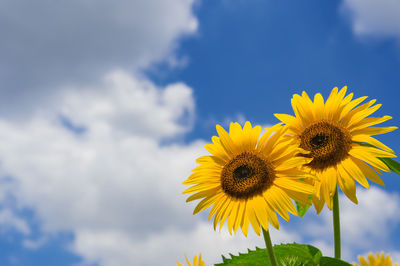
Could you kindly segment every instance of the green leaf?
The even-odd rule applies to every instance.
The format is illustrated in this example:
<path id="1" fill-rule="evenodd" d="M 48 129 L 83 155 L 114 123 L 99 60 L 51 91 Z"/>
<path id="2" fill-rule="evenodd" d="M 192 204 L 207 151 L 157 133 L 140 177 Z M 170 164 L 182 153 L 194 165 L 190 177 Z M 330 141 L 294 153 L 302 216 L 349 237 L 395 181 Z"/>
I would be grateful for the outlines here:
<path id="1" fill-rule="evenodd" d="M 291 244 L 285 244 L 275 245 L 274 248 L 275 254 L 277 258 L 281 265 L 286 265 L 282 263 L 289 259 L 291 260 L 295 259 L 302 264 L 297 265 L 318 265 L 319 259 L 323 256 L 320 250 L 314 246 L 302 244 L 293 243 Z"/>
<path id="2" fill-rule="evenodd" d="M 215 264 L 215 266 L 230 265 L 256 265 L 254 266 L 261 265 L 266 265 L 270 266 L 271 265 L 268 258 L 268 254 L 266 249 L 261 249 L 257 247 L 256 246 L 256 250 L 252 250 L 248 249 L 248 253 L 240 253 L 238 254 L 240 255 L 236 256 L 229 254 L 231 258 L 227 258 L 223 256 L 222 255 L 223 261 L 223 263 L 219 264 Z"/>
<path id="3" fill-rule="evenodd" d="M 328 257 L 321 257 L 319 266 L 351 266 L 353 265 L 349 263 L 339 259 Z"/>
<path id="4" fill-rule="evenodd" d="M 307 245 L 294 243 L 292 244 L 283 244 L 274 246 L 274 251 L 279 265 L 284 266 L 302 266 L 311 265 L 317 266 L 322 255 L 320 250 L 310 245 Z M 222 255 L 223 263 L 219 264 L 215 264 L 216 266 L 229 265 L 235 266 L 236 265 L 266 265 L 271 266 L 268 256 L 268 252 L 265 248 L 261 249 L 256 247 L 256 251 L 248 250 L 248 253 L 241 253 L 237 256 L 230 254 L 231 258 L 226 258 Z"/>
<path id="5" fill-rule="evenodd" d="M 378 158 L 383 162 L 394 172 L 399 175 L 400 175 L 400 163 L 390 158 Z"/>

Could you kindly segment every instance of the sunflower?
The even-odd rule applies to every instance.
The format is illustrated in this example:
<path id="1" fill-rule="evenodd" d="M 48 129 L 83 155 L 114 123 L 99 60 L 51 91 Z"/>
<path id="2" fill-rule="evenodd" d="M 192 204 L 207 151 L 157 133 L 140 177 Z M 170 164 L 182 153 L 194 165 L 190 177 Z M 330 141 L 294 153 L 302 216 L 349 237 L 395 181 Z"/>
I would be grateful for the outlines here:
<path id="1" fill-rule="evenodd" d="M 304 157 L 295 157 L 295 154 L 304 150 L 293 145 L 292 139 L 285 136 L 286 127 L 279 124 L 267 129 L 260 139 L 261 126 L 252 127 L 250 122 L 246 122 L 243 128 L 237 123 L 230 123 L 229 135 L 220 125 L 216 126 L 219 137 L 212 137 L 213 144 L 206 144 L 205 148 L 213 155 L 198 158 L 196 162 L 200 165 L 193 169 L 191 175 L 182 184 L 193 185 L 182 193 L 195 193 L 188 198 L 187 202 L 203 198 L 195 208 L 193 215 L 213 205 L 208 216 L 209 220 L 214 216 L 214 230 L 220 221 L 220 230 L 227 219 L 229 231 L 236 233 L 240 226 L 245 236 L 247 237 L 249 222 L 259 236 L 261 226 L 267 231 L 269 222 L 278 230 L 279 224 L 276 212 L 289 222 L 289 216 L 288 212 L 297 215 L 297 211 L 290 198 L 306 203 L 309 194 L 313 193 L 313 187 L 300 179 L 308 177 L 307 173 L 297 169 L 305 163 L 309 163 L 311 159 Z"/>
<path id="2" fill-rule="evenodd" d="M 333 206 L 333 197 L 336 191 L 337 184 L 351 201 L 357 204 L 355 180 L 368 189 L 369 184 L 366 178 L 384 187 L 384 184 L 380 177 L 382 171 L 390 172 L 390 169 L 378 158 L 395 157 L 394 151 L 376 139 L 371 136 L 386 133 L 394 130 L 398 127 L 376 127 L 374 126 L 392 118 L 390 116 L 376 117 L 368 117 L 380 108 L 381 104 L 374 105 L 376 100 L 372 100 L 360 105 L 367 97 L 353 98 L 353 93 L 346 96 L 347 87 L 343 87 L 340 91 L 335 87 L 325 103 L 321 93 L 316 94 L 313 102 L 305 92 L 300 95 L 295 94 L 291 101 L 295 116 L 284 114 L 275 114 L 275 116 L 289 127 L 288 134 L 294 136 L 298 146 L 310 152 L 302 155 L 313 160 L 305 165 L 305 169 L 317 177 L 314 181 L 315 192 L 312 198 L 318 214 L 326 203 L 330 210 Z"/>
<path id="3" fill-rule="evenodd" d="M 392 261 L 391 257 L 388 255 L 387 254 L 386 258 L 384 252 L 379 253 L 381 254 L 377 253 L 375 257 L 373 253 L 368 254 L 368 261 L 364 258 L 360 256 L 358 258 L 360 262 L 359 266 L 398 266 L 398 264 L 393 264 Z M 358 264 L 357 263 L 353 263 L 354 266 L 358 266 Z"/>
<path id="4" fill-rule="evenodd" d="M 196 255 L 193 260 L 193 266 L 205 266 L 205 262 L 202 260 L 201 255 L 200 253 L 198 258 Z M 186 261 L 187 265 L 187 266 L 191 266 L 191 264 L 186 255 L 185 256 Z M 184 266 L 184 265 L 178 262 L 177 261 L 177 265 L 180 266 Z"/>

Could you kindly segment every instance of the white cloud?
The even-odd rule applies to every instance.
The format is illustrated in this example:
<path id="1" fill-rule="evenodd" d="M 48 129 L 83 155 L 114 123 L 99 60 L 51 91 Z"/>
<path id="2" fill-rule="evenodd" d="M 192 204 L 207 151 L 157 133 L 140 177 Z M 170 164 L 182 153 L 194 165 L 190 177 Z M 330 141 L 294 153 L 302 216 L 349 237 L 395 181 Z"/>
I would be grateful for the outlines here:
<path id="1" fill-rule="evenodd" d="M 22 219 L 18 217 L 9 209 L 1 209 L 0 212 L 0 225 L 2 228 L 2 232 L 6 229 L 13 229 L 25 235 L 30 235 L 31 231 L 28 224 Z"/>
<path id="2" fill-rule="evenodd" d="M 385 252 L 385 254 L 387 254 L 391 256 L 393 264 L 394 263 L 400 263 L 400 251 L 391 251 L 389 252 Z"/>
<path id="3" fill-rule="evenodd" d="M 128 265 L 135 261 L 135 265 L 173 265 L 177 260 L 183 262 L 185 253 L 190 258 L 201 253 L 206 265 L 211 265 L 222 262 L 221 254 L 229 258 L 229 254 L 238 255 L 238 252 L 244 253 L 249 248 L 253 250 L 257 247 L 264 247 L 265 244 L 262 237 L 255 234 L 251 229 L 247 238 L 240 233 L 235 236 L 229 235 L 227 228 L 222 229 L 220 233 L 214 231 L 210 222 L 196 222 L 196 227 L 192 230 L 188 231 L 176 228 L 169 228 L 163 232 L 151 234 L 148 238 L 142 241 L 134 241 L 135 239 L 126 236 L 114 231 L 104 232 L 79 232 L 75 243 L 73 249 L 80 253 L 84 250 L 87 263 L 93 263 L 100 259 L 104 262 L 104 265 Z M 299 240 L 298 236 L 294 233 L 287 232 L 282 228 L 278 231 L 273 230 L 271 234 L 276 243 Z"/>
<path id="4" fill-rule="evenodd" d="M 0 46 L 0 113 L 4 116 L 11 116 L 32 111 L 37 103 L 50 102 L 54 100 L 53 93 L 66 84 L 77 84 L 90 83 L 115 68 L 121 68 L 136 72 L 148 67 L 154 62 L 166 60 L 172 67 L 184 64 L 185 60 L 177 59 L 175 52 L 178 40 L 183 36 L 195 33 L 199 24 L 193 13 L 194 0 L 143 0 L 87 1 L 75 0 L 58 2 L 41 0 L 33 2 L 24 0 L 22 1 L 0 1 L 0 34 L 2 38 Z"/>
<path id="5" fill-rule="evenodd" d="M 152 83 L 144 78 L 134 77 L 123 71 L 115 71 L 108 74 L 101 83 L 88 88 L 80 89 L 64 89 L 60 95 L 63 99 L 63 104 L 61 107 L 61 114 L 71 119 L 74 124 L 81 125 L 86 125 L 90 124 L 90 130 L 100 134 L 100 132 L 106 134 L 119 133 L 132 134 L 156 139 L 175 136 L 184 133 L 191 128 L 194 117 L 194 110 L 195 106 L 192 94 L 192 90 L 183 83 L 177 83 L 169 85 L 162 89 L 158 88 Z M 60 106 L 55 106 L 55 108 L 60 108 Z"/>
<path id="6" fill-rule="evenodd" d="M 181 184 L 195 165 L 194 160 L 203 150 L 203 141 L 196 141 L 187 145 L 174 143 L 166 145 L 161 144 L 162 140 L 185 132 L 191 124 L 194 107 L 191 89 L 183 84 L 171 84 L 162 89 L 148 81 L 118 71 L 107 75 L 102 88 L 82 90 L 74 89 L 64 90 L 56 103 L 47 109 L 43 109 L 33 113 L 31 119 L 23 121 L 0 120 L 0 156 L 2 161 L 0 172 L 4 175 L 11 176 L 6 194 L 11 195 L 16 200 L 17 208 L 32 208 L 44 234 L 66 231 L 75 233 L 77 240 L 91 232 L 96 232 L 99 238 L 112 232 L 112 236 L 123 236 L 133 243 L 144 241 L 153 233 L 162 232 L 173 225 L 187 230 L 194 226 L 186 217 L 192 217 L 190 209 L 185 208 L 185 198 L 181 193 L 184 188 Z M 86 129 L 83 133 L 78 134 L 64 126 L 59 119 L 60 114 Z M 26 240 L 24 245 L 30 248 L 35 248 L 38 241 Z M 92 247 L 88 246 L 80 250 L 83 256 L 92 255 L 85 252 Z M 22 231 L 20 220 L 13 219 L 13 224 Z M 3 220 L 9 221 L 13 216 L 7 215 Z M 105 257 L 101 265 L 108 265 Z"/>
<path id="7" fill-rule="evenodd" d="M 358 35 L 363 36 L 391 37 L 400 38 L 400 2 L 396 0 L 383 0 L 379 1 L 371 0 L 343 0 L 342 9 L 350 18 L 354 32 Z"/>
<path id="8" fill-rule="evenodd" d="M 340 213 L 341 229 L 342 257 L 350 261 L 356 260 L 358 254 L 376 250 L 377 245 L 380 250 L 390 251 L 393 244 L 391 241 L 391 235 L 400 224 L 400 218 L 398 214 L 400 210 L 399 194 L 395 193 L 389 193 L 382 189 L 375 186 L 368 190 L 358 187 L 357 190 L 358 205 L 356 205 L 346 198 L 345 194 L 340 194 Z M 305 233 L 304 237 L 311 236 L 311 242 L 322 249 L 324 255 L 333 256 L 333 239 L 332 212 L 325 208 L 319 218 L 315 214 L 305 218 Z"/>

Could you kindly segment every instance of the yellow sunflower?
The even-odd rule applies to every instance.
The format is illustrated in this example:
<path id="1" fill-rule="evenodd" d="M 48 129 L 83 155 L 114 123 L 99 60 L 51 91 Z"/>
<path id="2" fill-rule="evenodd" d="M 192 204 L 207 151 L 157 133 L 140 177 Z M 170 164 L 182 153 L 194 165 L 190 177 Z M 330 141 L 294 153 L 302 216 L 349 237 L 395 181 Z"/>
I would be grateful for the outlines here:
<path id="1" fill-rule="evenodd" d="M 261 126 L 252 127 L 250 122 L 246 122 L 243 128 L 237 123 L 230 123 L 229 135 L 220 125 L 215 126 L 219 136 L 212 137 L 213 144 L 206 144 L 205 148 L 213 155 L 198 158 L 196 162 L 200 164 L 182 184 L 193 185 L 182 193 L 195 193 L 188 198 L 187 202 L 203 198 L 194 209 L 195 214 L 213 205 L 209 214 L 209 220 L 214 216 L 214 230 L 220 221 L 220 231 L 224 223 L 228 219 L 229 232 L 236 232 L 240 226 L 243 232 L 247 237 L 249 222 L 259 236 L 261 227 L 268 231 L 268 222 L 278 229 L 279 224 L 276 212 L 289 222 L 289 216 L 288 212 L 297 215 L 297 211 L 290 198 L 300 201 L 305 202 L 309 194 L 313 192 L 313 187 L 300 180 L 308 175 L 297 168 L 305 163 L 309 163 L 311 159 L 303 157 L 296 157 L 295 154 L 304 150 L 293 145 L 292 139 L 285 135 L 286 127 L 279 124 L 267 129 L 260 139 Z"/>
<path id="2" fill-rule="evenodd" d="M 392 261 L 391 257 L 388 255 L 387 254 L 386 258 L 384 252 L 379 253 L 381 254 L 377 253 L 375 257 L 373 253 L 368 254 L 368 261 L 363 257 L 359 256 L 358 258 L 361 264 L 353 263 L 354 266 L 398 266 L 398 264 L 393 264 Z"/>
<path id="3" fill-rule="evenodd" d="M 201 257 L 201 253 L 200 252 L 199 257 L 195 256 L 193 260 L 193 266 L 205 266 L 205 262 L 203 261 Z M 186 255 L 185 254 L 185 258 L 186 260 L 187 266 L 192 266 Z M 184 265 L 178 262 L 177 261 L 177 265 L 180 266 L 184 266 Z"/>
<path id="4" fill-rule="evenodd" d="M 380 177 L 382 170 L 390 173 L 389 169 L 378 157 L 396 157 L 394 151 L 376 139 L 371 136 L 386 133 L 394 130 L 398 127 L 376 127 L 374 126 L 392 118 L 390 116 L 376 117 L 368 117 L 380 108 L 381 104 L 374 105 L 376 100 L 372 100 L 360 105 L 367 97 L 353 98 L 353 93 L 346 96 L 347 87 L 343 87 L 340 91 L 335 87 L 325 103 L 321 93 L 316 94 L 313 102 L 305 92 L 300 95 L 295 94 L 291 101 L 295 116 L 284 114 L 275 114 L 275 116 L 289 127 L 288 134 L 294 136 L 298 146 L 310 152 L 301 156 L 309 157 L 313 160 L 304 167 L 317 177 L 314 182 L 315 191 L 313 197 L 313 202 L 318 214 L 326 203 L 330 210 L 333 205 L 332 199 L 336 191 L 337 183 L 349 199 L 357 204 L 355 180 L 365 187 L 369 188 L 367 178 L 376 183 L 385 186 Z"/>

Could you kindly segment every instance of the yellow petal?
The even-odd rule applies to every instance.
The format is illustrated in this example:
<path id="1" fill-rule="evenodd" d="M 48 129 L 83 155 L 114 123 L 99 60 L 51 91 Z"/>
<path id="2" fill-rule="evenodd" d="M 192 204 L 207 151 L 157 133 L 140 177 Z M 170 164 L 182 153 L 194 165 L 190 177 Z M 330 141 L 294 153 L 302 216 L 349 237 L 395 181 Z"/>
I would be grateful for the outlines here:
<path id="1" fill-rule="evenodd" d="M 273 209 L 287 221 L 291 220 L 290 219 L 289 215 L 285 206 L 276 195 L 273 191 L 273 188 L 275 187 L 271 187 L 271 188 L 264 192 L 263 195 L 265 200 L 270 204 Z"/>
<path id="2" fill-rule="evenodd" d="M 345 171 L 341 165 L 338 165 L 339 174 L 338 178 L 338 182 L 339 186 L 347 197 L 356 204 L 358 204 L 358 201 L 356 197 L 356 185 L 354 179 L 348 175 L 347 171 Z"/>
<path id="3" fill-rule="evenodd" d="M 215 160 L 218 164 L 223 165 L 224 165 L 226 161 L 228 161 L 230 157 L 229 156 L 226 152 L 221 143 L 218 137 L 213 137 L 213 140 L 214 144 L 208 144 L 204 145 L 205 149 L 209 152 L 216 157 Z"/>
<path id="4" fill-rule="evenodd" d="M 207 190 L 196 193 L 192 195 L 186 199 L 186 202 L 188 202 L 202 198 L 216 194 L 217 192 L 220 188 L 215 188 L 213 189 Z"/>
<path id="5" fill-rule="evenodd" d="M 232 207 L 236 204 L 230 199 L 229 199 L 225 206 L 223 211 L 222 212 L 220 221 L 220 225 L 219 229 L 220 231 L 227 218 L 230 214 L 232 210 Z M 214 231 L 216 228 L 216 224 L 217 226 L 218 221 L 214 220 Z"/>
<path id="6" fill-rule="evenodd" d="M 240 202 L 236 201 L 233 201 L 233 205 L 231 211 L 231 212 L 228 219 L 228 225 L 229 233 L 232 234 L 232 228 L 233 228 L 237 217 L 238 211 L 240 207 Z"/>
<path id="7" fill-rule="evenodd" d="M 217 200 L 220 196 L 218 194 L 208 197 L 205 198 L 201 201 L 199 203 L 195 208 L 193 212 L 193 214 L 195 214 L 207 208 Z"/>
<path id="8" fill-rule="evenodd" d="M 314 101 L 315 113 L 317 117 L 319 120 L 324 118 L 324 100 L 321 94 L 320 93 L 316 93 L 314 97 Z"/>
<path id="9" fill-rule="evenodd" d="M 274 114 L 275 117 L 284 123 L 289 126 L 290 129 L 299 134 L 302 129 L 302 125 L 300 121 L 300 120 L 293 116 L 286 114 Z"/>
<path id="10" fill-rule="evenodd" d="M 276 185 L 284 189 L 288 189 L 293 191 L 304 192 L 302 193 L 312 194 L 314 190 L 314 187 L 304 182 L 300 181 L 294 181 L 289 179 L 279 178 L 275 178 L 274 183 Z"/>
<path id="11" fill-rule="evenodd" d="M 265 209 L 268 215 L 268 219 L 271 224 L 277 229 L 279 229 L 279 223 L 277 215 L 273 209 L 273 207 L 267 202 L 266 201 L 267 205 Z M 267 228 L 264 227 L 265 230 L 268 230 L 268 226 Z"/>
<path id="12" fill-rule="evenodd" d="M 218 214 L 219 213 L 221 212 L 221 208 L 228 199 L 228 197 L 223 197 L 218 201 L 216 201 L 214 205 L 212 207 L 210 211 L 208 216 L 208 220 L 210 220 L 214 215 L 217 211 L 217 214 L 215 218 L 217 218 Z"/>
<path id="13" fill-rule="evenodd" d="M 367 127 L 369 128 L 365 128 L 352 131 L 352 135 L 364 134 L 365 135 L 375 135 L 387 133 L 393 131 L 397 129 L 399 127 Z"/>
<path id="14" fill-rule="evenodd" d="M 383 181 L 382 180 L 379 176 L 372 168 L 362 161 L 356 158 L 353 158 L 354 163 L 357 164 L 357 165 L 366 177 L 372 181 L 382 186 L 385 186 Z"/>
<path id="15" fill-rule="evenodd" d="M 229 134 L 232 140 L 236 145 L 238 147 L 240 147 L 241 151 L 242 151 L 246 150 L 242 147 L 243 133 L 242 128 L 239 123 L 235 122 L 236 123 L 230 123 Z"/>
<path id="16" fill-rule="evenodd" d="M 271 135 L 277 131 L 282 125 L 282 123 L 280 123 L 268 128 L 266 128 L 266 132 L 260 137 L 257 147 L 257 151 L 260 151 L 265 148 L 264 147 L 268 141 Z"/>
<path id="17" fill-rule="evenodd" d="M 352 141 L 364 143 L 368 143 L 381 149 L 389 152 L 394 154 L 394 151 L 390 148 L 381 142 L 370 136 L 366 135 L 357 135 L 352 137 Z"/>
<path id="18" fill-rule="evenodd" d="M 218 183 L 202 183 L 197 185 L 196 185 L 189 188 L 183 191 L 183 194 L 189 194 L 187 193 L 197 192 L 205 190 L 214 189 L 220 187 L 220 184 Z"/>
<path id="19" fill-rule="evenodd" d="M 220 141 L 224 149 L 229 156 L 231 156 L 237 152 L 238 150 L 237 146 L 234 144 L 231 138 L 227 132 L 219 125 L 216 126 L 216 127 L 218 135 L 220 136 Z"/>
<path id="20" fill-rule="evenodd" d="M 320 213 L 323 208 L 325 204 L 325 201 L 324 200 L 319 198 L 314 195 L 312 195 L 312 200 L 317 213 L 318 214 Z"/>
<path id="21" fill-rule="evenodd" d="M 294 215 L 298 215 L 298 214 L 297 210 L 289 196 L 280 188 L 278 187 L 274 187 L 272 191 L 275 193 L 276 197 L 276 199 L 280 198 L 280 202 L 283 204 L 284 208 Z"/>
<path id="22" fill-rule="evenodd" d="M 273 218 L 269 217 L 269 213 L 267 209 L 268 208 L 267 204 L 262 196 L 258 196 L 254 198 L 254 201 L 253 206 L 254 214 L 256 217 L 256 221 L 252 221 L 256 224 L 255 225 L 259 227 L 260 223 L 265 230 L 268 230 L 268 220 Z"/>
<path id="23" fill-rule="evenodd" d="M 340 120 L 342 120 L 352 109 L 363 101 L 367 98 L 369 98 L 366 96 L 362 96 L 364 97 L 361 97 L 351 101 L 346 105 L 344 107 L 341 113 L 339 121 Z"/>
<path id="24" fill-rule="evenodd" d="M 370 101 L 353 109 L 346 114 L 341 120 L 342 124 L 343 124 L 347 127 L 349 122 L 353 116 L 357 115 L 364 110 L 368 108 L 376 102 L 376 100 L 374 99 Z M 348 104 L 351 105 L 352 102 Z M 345 109 L 347 107 L 346 105 Z"/>
<path id="25" fill-rule="evenodd" d="M 362 172 L 359 168 L 353 161 L 351 157 L 348 158 L 341 162 L 341 164 L 346 172 L 353 178 L 363 186 L 368 189 L 369 189 L 369 184 L 367 180 Z"/>
<path id="26" fill-rule="evenodd" d="M 366 108 L 366 110 L 361 111 L 353 115 L 349 121 L 347 125 L 349 126 L 347 127 L 351 127 L 351 126 L 356 124 L 379 109 L 381 106 L 381 104 L 378 104 L 374 106 L 369 108 Z"/>
<path id="27" fill-rule="evenodd" d="M 310 160 L 310 158 L 300 157 L 300 156 L 298 157 L 293 157 L 286 161 L 285 163 L 278 166 L 275 169 L 276 172 L 287 170 L 293 168 L 299 167 L 303 165 L 308 163 Z"/>
<path id="28" fill-rule="evenodd" d="M 294 112 L 297 118 L 298 118 L 303 122 L 300 122 L 304 125 L 308 125 L 312 120 L 312 117 L 308 109 L 309 108 L 304 108 L 304 106 L 302 104 L 302 98 L 298 94 L 294 94 L 292 99 L 291 100 L 291 104 Z"/>
<path id="29" fill-rule="evenodd" d="M 375 157 L 371 155 L 363 149 L 358 148 L 354 147 L 349 152 L 350 155 L 355 157 L 366 162 L 372 166 L 387 172 L 390 172 L 390 170 L 382 161 Z"/>
<path id="30" fill-rule="evenodd" d="M 251 201 L 246 201 L 244 205 L 245 205 L 242 217 L 241 225 L 240 226 L 243 234 L 247 237 L 249 224 L 249 208 L 248 203 Z"/>
<path id="31" fill-rule="evenodd" d="M 239 206 L 236 218 L 235 219 L 234 227 L 233 228 L 235 234 L 241 225 L 242 225 L 243 217 L 245 215 L 246 205 L 246 201 L 239 203 Z"/>
<path id="32" fill-rule="evenodd" d="M 347 128 L 352 132 L 355 130 L 368 127 L 374 125 L 382 123 L 388 120 L 392 119 L 392 117 L 390 116 L 385 116 L 381 117 L 368 117 L 361 120 L 360 122 L 356 123 L 350 127 Z"/>
<path id="33" fill-rule="evenodd" d="M 333 89 L 332 89 L 331 93 L 327 99 L 325 105 L 325 107 L 326 119 L 331 120 L 337 108 L 338 102 L 336 99 L 337 97 L 338 88 L 336 87 Z"/>

